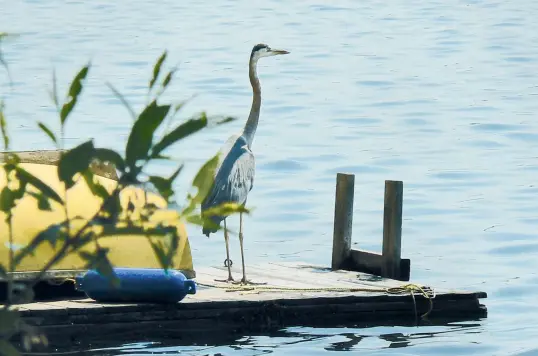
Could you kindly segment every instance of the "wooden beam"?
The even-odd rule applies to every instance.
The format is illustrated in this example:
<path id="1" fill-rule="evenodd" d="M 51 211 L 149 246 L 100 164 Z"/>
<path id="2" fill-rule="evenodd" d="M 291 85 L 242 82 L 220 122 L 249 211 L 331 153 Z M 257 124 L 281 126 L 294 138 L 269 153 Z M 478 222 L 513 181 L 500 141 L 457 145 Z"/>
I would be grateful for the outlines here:
<path id="1" fill-rule="evenodd" d="M 350 261 L 349 265 L 351 270 L 359 272 L 366 273 L 378 276 L 390 278 L 401 281 L 409 281 L 410 277 L 410 259 L 400 259 L 400 275 L 390 277 L 386 275 L 384 269 L 385 261 L 384 257 L 380 254 L 373 252 L 361 250 L 351 249 L 350 254 Z"/>
<path id="2" fill-rule="evenodd" d="M 332 259 L 331 268 L 334 270 L 341 269 L 344 267 L 350 256 L 352 232 L 353 212 L 354 188 L 354 175 L 349 174 L 337 173 L 337 179 L 335 201 L 335 206 Z"/>
<path id="3" fill-rule="evenodd" d="M 19 157 L 21 163 L 30 163 L 52 165 L 57 165 L 60 159 L 61 150 L 37 150 L 35 151 L 24 151 L 2 152 L 0 154 L 0 162 L 4 162 L 7 154 L 14 153 Z M 116 168 L 111 162 L 101 162 L 94 160 L 90 166 L 91 171 L 95 174 L 109 179 L 118 180 Z"/>
<path id="4" fill-rule="evenodd" d="M 382 271 L 382 267 L 384 264 L 384 260 L 382 255 L 380 254 L 368 251 L 352 249 L 350 255 L 353 262 L 354 268 L 361 272 L 369 273 L 377 275 L 381 275 Z"/>
<path id="5" fill-rule="evenodd" d="M 384 261 L 383 270 L 383 276 L 388 278 L 399 279 L 401 274 L 400 270 L 401 256 L 401 242 L 402 220 L 403 188 L 403 183 L 400 181 L 394 181 L 386 180 L 385 185 L 384 210 L 383 233 L 383 242 L 382 253 Z"/>

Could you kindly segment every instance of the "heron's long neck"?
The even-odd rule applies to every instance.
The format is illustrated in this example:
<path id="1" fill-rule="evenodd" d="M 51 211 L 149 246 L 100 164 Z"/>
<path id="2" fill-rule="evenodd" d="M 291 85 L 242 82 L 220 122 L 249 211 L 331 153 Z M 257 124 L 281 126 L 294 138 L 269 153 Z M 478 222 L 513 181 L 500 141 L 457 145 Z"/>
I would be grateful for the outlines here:
<path id="1" fill-rule="evenodd" d="M 248 143 L 249 148 L 251 147 L 258 124 L 260 112 L 261 102 L 261 89 L 259 80 L 257 76 L 257 72 L 256 68 L 257 64 L 257 61 L 251 59 L 249 63 L 249 76 L 253 91 L 253 96 L 251 110 L 243 131 L 243 135 L 246 139 Z"/>

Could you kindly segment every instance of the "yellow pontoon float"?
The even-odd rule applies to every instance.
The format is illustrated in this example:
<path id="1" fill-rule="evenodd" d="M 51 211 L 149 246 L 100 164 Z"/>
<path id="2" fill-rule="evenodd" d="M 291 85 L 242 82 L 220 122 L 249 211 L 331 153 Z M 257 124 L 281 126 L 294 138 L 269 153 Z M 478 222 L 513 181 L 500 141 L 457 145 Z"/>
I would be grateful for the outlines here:
<path id="1" fill-rule="evenodd" d="M 14 212 L 14 248 L 25 246 L 41 231 L 52 224 L 65 220 L 65 212 L 59 204 L 51 201 L 52 211 L 39 210 L 35 198 L 26 195 L 18 203 Z M 123 236 L 100 239 L 99 245 L 109 248 L 108 256 L 114 267 L 143 268 L 161 268 L 146 235 Z M 165 199 L 147 191 L 147 199 L 161 209 L 153 217 L 159 221 L 167 221 L 169 225 L 176 226 L 181 237 L 177 253 L 174 257 L 172 268 L 180 271 L 188 278 L 195 278 L 190 247 L 185 227 L 177 218 L 177 212 L 168 208 Z M 59 158 L 59 151 L 39 151 L 35 152 L 17 152 L 21 159 L 21 166 L 54 189 L 61 197 L 65 197 L 65 191 L 57 175 L 57 162 Z M 79 180 L 74 187 L 68 190 L 68 213 L 70 217 L 80 216 L 88 220 L 97 210 L 101 200 L 93 195 L 84 181 Z M 17 267 L 13 276 L 17 280 L 31 280 L 53 256 L 62 245 L 58 243 L 54 249 L 49 243 L 42 243 L 33 256 L 27 256 Z M 61 280 L 74 277 L 85 270 L 86 262 L 76 254 L 71 254 L 55 265 L 44 277 L 49 280 Z M 115 187 L 117 181 L 114 179 L 116 172 L 114 168 L 96 164 L 92 169 L 97 180 L 110 191 Z M 5 220 L 5 214 L 0 211 L 0 260 L 7 269 L 9 251 L 8 227 Z M 122 191 L 121 202 L 125 206 L 129 200 L 136 206 L 144 199 L 143 189 L 131 187 Z M 5 170 L 0 169 L 0 190 L 6 185 Z M 83 250 L 90 252 L 95 250 L 94 244 L 89 244 Z"/>

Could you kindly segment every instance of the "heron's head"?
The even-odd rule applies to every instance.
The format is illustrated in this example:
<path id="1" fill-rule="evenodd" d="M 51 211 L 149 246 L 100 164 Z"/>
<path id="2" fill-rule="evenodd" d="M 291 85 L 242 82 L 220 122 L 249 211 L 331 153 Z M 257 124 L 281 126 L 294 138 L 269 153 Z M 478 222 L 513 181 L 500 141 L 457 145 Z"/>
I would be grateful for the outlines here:
<path id="1" fill-rule="evenodd" d="M 263 44 L 258 44 L 253 47 L 251 54 L 251 60 L 256 61 L 260 58 L 278 55 L 288 54 L 290 52 L 283 50 L 273 49 L 268 46 L 269 45 Z"/>

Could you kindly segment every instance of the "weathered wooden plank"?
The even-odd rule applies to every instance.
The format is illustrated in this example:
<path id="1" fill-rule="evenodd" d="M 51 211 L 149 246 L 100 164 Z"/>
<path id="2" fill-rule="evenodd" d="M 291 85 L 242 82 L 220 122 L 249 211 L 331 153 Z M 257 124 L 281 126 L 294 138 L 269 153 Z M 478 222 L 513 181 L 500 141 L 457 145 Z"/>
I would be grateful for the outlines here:
<path id="1" fill-rule="evenodd" d="M 244 307 L 260 306 L 267 302 L 275 302 L 283 306 L 293 307 L 306 306 L 317 306 L 326 304 L 337 305 L 343 305 L 360 304 L 367 309 L 377 304 L 396 305 L 401 302 L 411 303 L 412 299 L 409 295 L 381 295 L 375 296 L 355 295 L 351 293 L 343 293 L 339 297 L 332 293 L 283 293 L 279 294 L 267 293 L 249 294 L 241 296 L 242 300 L 231 301 L 217 300 L 210 302 L 193 303 L 191 299 L 180 303 L 163 305 L 159 304 L 124 305 L 106 304 L 98 304 L 103 308 L 102 312 L 96 309 L 82 309 L 78 308 L 66 309 L 55 308 L 47 309 L 26 309 L 22 311 L 23 315 L 34 314 L 29 312 L 42 312 L 41 315 L 55 316 L 61 316 L 81 314 L 92 315 L 101 315 L 106 318 L 113 314 L 154 313 L 164 309 L 168 313 L 175 310 L 179 310 L 183 313 L 195 310 L 206 313 L 211 309 L 218 309 L 225 310 Z M 458 296 L 453 295 L 449 298 L 434 298 L 434 305 L 444 305 L 445 302 L 452 303 L 466 302 L 471 301 L 475 306 L 479 304 L 476 298 L 463 298 L 459 300 L 451 299 Z M 415 300 L 422 302 L 427 300 L 415 294 Z"/>
<path id="2" fill-rule="evenodd" d="M 325 269 L 310 265 L 303 262 L 270 262 L 269 266 L 277 265 L 290 273 L 296 274 L 303 278 L 306 276 L 311 276 L 310 279 L 320 283 L 328 283 L 332 286 L 346 286 L 353 285 L 355 288 L 359 283 L 365 286 L 378 288 L 383 287 L 387 288 L 398 287 L 406 284 L 404 282 L 370 275 L 362 272 L 357 272 L 345 270 L 338 270 L 334 271 L 329 269 Z M 313 276 L 317 279 L 314 280 L 312 276 Z"/>
<path id="3" fill-rule="evenodd" d="M 389 303 L 319 303 L 307 305 L 295 305 L 291 309 L 290 306 L 280 302 L 268 304 L 264 303 L 253 303 L 249 306 L 233 307 L 225 307 L 217 309 L 202 309 L 190 310 L 182 308 L 180 304 L 167 306 L 157 305 L 153 305 L 153 308 L 145 311 L 135 310 L 109 313 L 105 314 L 99 313 L 64 314 L 52 313 L 47 317 L 46 324 L 54 324 L 60 322 L 71 323 L 69 324 L 90 322 L 97 324 L 109 322 L 126 322 L 168 320 L 176 319 L 186 320 L 204 318 L 216 318 L 232 314 L 237 314 L 246 315 L 255 314 L 263 310 L 262 306 L 272 305 L 272 307 L 295 313 L 303 312 L 307 312 L 312 315 L 316 314 L 323 313 L 330 309 L 331 312 L 337 312 L 372 313 L 380 311 L 391 311 L 414 312 L 413 302 L 411 298 L 398 298 L 394 301 Z M 422 310 L 428 304 L 425 300 L 417 301 L 418 310 Z M 467 303 L 467 310 L 477 306 Z M 452 309 L 457 307 L 456 303 L 452 303 Z M 439 306 L 433 310 L 441 310 Z"/>
<path id="4" fill-rule="evenodd" d="M 271 262 L 267 265 L 272 266 L 277 265 L 291 270 L 298 274 L 302 272 L 319 276 L 325 276 L 320 278 L 326 278 L 333 281 L 342 282 L 344 286 L 355 285 L 353 286 L 361 285 L 367 287 L 372 287 L 376 288 L 383 287 L 390 288 L 401 287 L 410 283 L 381 277 L 374 276 L 364 273 L 345 270 L 339 270 L 333 271 L 327 268 L 322 268 L 303 262 Z M 487 294 L 483 292 L 468 291 L 462 290 L 449 290 L 439 289 L 435 288 L 438 295 L 453 295 L 453 294 L 473 296 L 475 295 L 479 298 L 487 298 Z"/>
<path id="5" fill-rule="evenodd" d="M 339 281 L 338 278 L 342 272 L 347 275 L 351 276 L 355 279 L 360 281 L 361 277 L 367 275 L 354 272 L 348 272 L 340 270 L 336 271 L 333 271 L 329 269 L 322 269 L 303 263 L 270 263 L 259 268 L 266 268 L 274 273 L 278 278 L 282 278 L 287 275 L 290 275 L 300 280 L 307 281 L 313 286 L 328 287 L 342 287 L 351 286 L 349 282 L 345 281 Z M 383 287 L 383 281 L 381 280 L 377 283 L 376 287 Z M 352 285 L 356 288 L 356 283 Z"/>
<path id="6" fill-rule="evenodd" d="M 0 162 L 4 161 L 7 154 L 12 153 L 17 154 L 22 164 L 23 163 L 30 163 L 52 165 L 57 165 L 60 159 L 61 150 L 37 150 L 35 151 L 2 152 L 0 154 Z M 117 180 L 118 178 L 115 166 L 111 162 L 104 163 L 96 160 L 90 164 L 90 168 L 94 174 L 102 176 L 106 178 Z"/>
<path id="7" fill-rule="evenodd" d="M 63 281 L 68 278 L 74 278 L 81 273 L 85 272 L 85 270 L 55 270 L 45 272 L 42 278 L 43 280 L 47 280 L 59 283 Z M 22 272 L 9 272 L 12 276 L 14 280 L 21 281 L 26 281 L 33 280 L 42 273 L 39 271 L 24 271 Z M 5 278 L 0 278 L 1 282 Z"/>
<path id="8" fill-rule="evenodd" d="M 186 327 L 195 324 L 201 320 L 212 320 L 228 327 L 240 325 L 245 327 L 249 320 L 258 320 L 267 318 L 279 321 L 274 324 L 279 326 L 288 325 L 292 322 L 299 322 L 303 325 L 308 326 L 310 321 L 319 318 L 329 318 L 336 315 L 341 319 L 358 322 L 370 319 L 389 317 L 394 318 L 403 317 L 412 318 L 416 317 L 414 305 L 409 297 L 408 299 L 392 303 L 376 303 L 368 304 L 360 303 L 338 304 L 300 305 L 290 308 L 277 303 L 265 304 L 261 307 L 247 307 L 197 310 L 161 309 L 146 312 L 116 313 L 107 315 L 95 314 L 87 314 L 71 315 L 67 318 L 46 318 L 46 322 L 41 324 L 42 326 L 51 325 L 69 325 L 74 327 L 78 324 L 97 325 L 104 326 L 108 324 L 118 324 L 123 323 L 124 327 L 133 328 L 134 323 L 174 321 L 182 321 Z M 442 313 L 445 308 L 453 315 L 457 313 L 469 316 L 479 314 L 484 311 L 469 302 L 460 303 L 455 302 L 450 306 L 439 306 L 432 311 L 431 316 Z M 429 304 L 425 301 L 416 301 L 416 311 L 419 316 L 429 310 Z M 249 328 L 257 328 L 250 324 Z"/>
<path id="9" fill-rule="evenodd" d="M 34 302 L 36 303 L 32 303 L 17 305 L 16 307 L 27 310 L 38 310 L 53 311 L 57 312 L 58 311 L 67 312 L 67 308 L 64 306 L 53 303 L 41 302 Z"/>
<path id="10" fill-rule="evenodd" d="M 268 282 L 267 287 L 304 288 L 311 288 L 323 290 L 325 288 L 359 288 L 358 284 L 347 281 L 337 280 L 334 275 L 328 276 L 326 272 L 320 273 L 314 273 L 296 268 L 290 268 L 286 266 L 269 264 L 262 266 L 249 266 L 249 275 L 258 282 Z M 207 268 L 202 269 L 197 269 L 198 276 L 196 280 L 200 283 L 206 283 L 212 285 L 217 284 L 225 287 L 225 284 L 219 284 L 213 280 L 218 275 L 221 279 L 223 275 L 217 272 L 216 273 L 206 274 Z M 364 286 L 364 288 L 377 289 L 384 287 L 382 285 L 372 286 Z M 214 268 L 214 270 L 225 272 L 225 267 Z M 299 291 L 297 293 L 302 295 L 305 292 Z M 290 292 L 286 292 L 286 295 L 291 296 Z M 317 295 L 321 295 L 319 292 Z"/>
<path id="11" fill-rule="evenodd" d="M 263 282 L 269 285 L 274 286 L 301 287 L 313 287 L 312 283 L 310 283 L 294 279 L 289 276 L 276 276 L 270 272 L 264 270 L 265 267 L 251 266 L 247 266 L 247 278 L 259 283 Z M 225 267 L 215 267 L 201 270 L 201 273 L 205 273 L 213 277 L 222 279 L 228 269 Z M 235 275 L 241 275 L 241 267 L 232 267 L 232 273 Z"/>
<path id="12" fill-rule="evenodd" d="M 300 288 L 314 288 L 337 287 L 357 287 L 356 284 L 352 285 L 348 282 L 340 282 L 334 279 L 334 275 L 329 275 L 326 273 L 313 273 L 311 268 L 310 270 L 289 267 L 276 264 L 266 264 L 262 266 L 248 266 L 248 269 L 250 278 L 257 282 L 267 282 L 269 286 L 293 287 Z M 224 272 L 225 267 L 215 268 Z"/>

